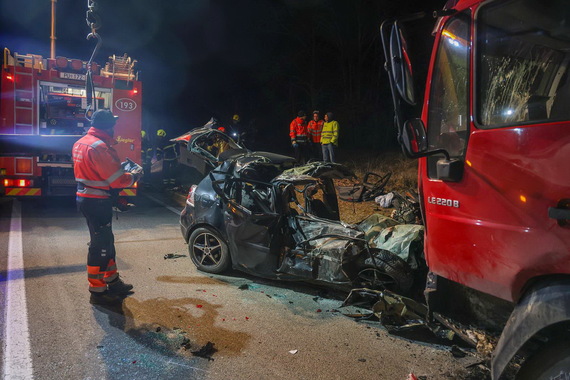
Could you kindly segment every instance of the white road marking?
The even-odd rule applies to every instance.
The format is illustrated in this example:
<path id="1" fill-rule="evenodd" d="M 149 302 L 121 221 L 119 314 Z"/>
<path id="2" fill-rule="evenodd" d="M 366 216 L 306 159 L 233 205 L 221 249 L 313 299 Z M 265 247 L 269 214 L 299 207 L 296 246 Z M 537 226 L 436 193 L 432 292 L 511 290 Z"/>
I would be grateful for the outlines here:
<path id="1" fill-rule="evenodd" d="M 182 212 L 172 207 L 167 205 L 167 204 L 160 200 L 155 197 L 148 194 L 145 194 L 146 197 L 157 203 L 171 211 L 179 216 L 181 213 Z"/>
<path id="2" fill-rule="evenodd" d="M 6 296 L 6 314 L 3 368 L 3 378 L 7 380 L 20 379 L 24 380 L 33 379 L 33 371 L 29 337 L 28 318 L 25 287 L 23 253 L 22 234 L 21 205 L 19 201 L 13 200 L 12 216 L 11 216 L 8 252 Z"/>

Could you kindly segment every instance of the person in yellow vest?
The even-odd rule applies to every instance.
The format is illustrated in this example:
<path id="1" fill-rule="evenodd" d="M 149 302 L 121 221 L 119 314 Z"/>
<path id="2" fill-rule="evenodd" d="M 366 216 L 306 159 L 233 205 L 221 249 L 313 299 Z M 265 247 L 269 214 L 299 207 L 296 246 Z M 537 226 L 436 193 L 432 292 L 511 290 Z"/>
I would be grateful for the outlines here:
<path id="1" fill-rule="evenodd" d="M 338 136 L 339 126 L 338 122 L 334 120 L 332 112 L 327 112 L 324 117 L 325 122 L 324 122 L 321 134 L 321 139 L 320 141 L 322 149 L 323 159 L 324 162 L 335 162 L 335 155 L 334 151 L 338 144 Z"/>

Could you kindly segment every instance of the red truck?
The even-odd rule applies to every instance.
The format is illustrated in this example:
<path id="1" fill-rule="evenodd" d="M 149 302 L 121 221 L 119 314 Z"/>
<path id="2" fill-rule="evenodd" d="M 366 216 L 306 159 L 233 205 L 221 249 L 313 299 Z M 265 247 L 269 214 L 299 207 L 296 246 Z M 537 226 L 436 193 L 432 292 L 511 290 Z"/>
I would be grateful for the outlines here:
<path id="1" fill-rule="evenodd" d="M 33 197 L 74 195 L 76 187 L 72 166 L 71 151 L 73 143 L 79 139 L 88 127 L 88 122 L 85 116 L 87 105 L 85 84 L 87 67 L 84 61 L 62 57 L 47 60 L 38 55 L 12 53 L 5 48 L 2 57 L 0 79 L 0 195 L 17 197 Z M 140 163 L 142 111 L 142 85 L 135 70 L 136 62 L 126 56 L 111 56 L 103 68 L 93 62 L 92 67 L 95 95 L 92 108 L 109 108 L 119 117 L 115 129 L 116 148 L 121 159 L 129 158 Z M 136 196 L 137 188 L 122 189 L 121 196 Z"/>
<path id="2" fill-rule="evenodd" d="M 501 328 L 501 336 L 492 356 L 492 379 L 505 378 L 507 365 L 515 358 L 521 366 L 516 379 L 570 379 L 570 15 L 567 2 L 560 0 L 541 2 L 534 0 L 451 0 L 436 14 L 437 20 L 433 33 L 435 39 L 427 77 L 421 118 L 404 120 L 404 111 L 415 102 L 412 65 L 401 21 L 388 20 L 382 26 L 382 39 L 394 102 L 399 141 L 407 155 L 419 159 L 418 184 L 425 227 L 425 257 L 430 270 L 426 292 L 429 307 L 433 312 L 447 308 L 475 310 L 483 323 L 489 323 L 493 315 L 507 304 L 510 312 Z"/>

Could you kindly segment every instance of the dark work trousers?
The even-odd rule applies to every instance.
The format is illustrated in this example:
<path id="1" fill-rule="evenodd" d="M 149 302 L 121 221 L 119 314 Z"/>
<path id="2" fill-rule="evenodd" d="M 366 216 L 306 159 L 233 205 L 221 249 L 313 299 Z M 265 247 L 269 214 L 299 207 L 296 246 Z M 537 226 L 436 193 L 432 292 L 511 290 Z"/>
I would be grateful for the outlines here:
<path id="1" fill-rule="evenodd" d="M 299 165 L 303 165 L 307 163 L 310 153 L 310 146 L 308 142 L 298 142 L 296 147 L 294 147 L 295 159 L 297 164 Z"/>
<path id="2" fill-rule="evenodd" d="M 114 236 L 112 230 L 112 199 L 104 199 L 77 197 L 78 207 L 86 219 L 90 235 L 90 241 L 87 262 L 89 282 L 91 291 L 104 291 L 106 288 L 106 283 L 117 277 L 117 271 L 115 261 L 116 254 L 114 244 Z"/>

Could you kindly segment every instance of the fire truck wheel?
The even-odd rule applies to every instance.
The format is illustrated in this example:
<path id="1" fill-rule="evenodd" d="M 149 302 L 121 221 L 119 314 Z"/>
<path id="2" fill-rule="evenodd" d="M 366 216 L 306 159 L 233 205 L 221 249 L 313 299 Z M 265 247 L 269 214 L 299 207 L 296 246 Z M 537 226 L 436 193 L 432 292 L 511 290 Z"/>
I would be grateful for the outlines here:
<path id="1" fill-rule="evenodd" d="M 533 356 L 528 359 L 523 365 L 516 378 L 518 380 L 539 380 L 562 379 L 570 378 L 570 346 L 566 340 L 561 341 L 556 341 L 548 344 L 543 349 Z"/>
<path id="2" fill-rule="evenodd" d="M 199 270 L 209 273 L 219 274 L 225 271 L 230 267 L 231 261 L 228 247 L 224 240 L 220 237 L 218 233 L 212 229 L 207 227 L 200 227 L 190 234 L 188 245 L 189 255 L 193 262 Z"/>
<path id="3" fill-rule="evenodd" d="M 356 282 L 358 286 L 365 287 L 376 290 L 389 290 L 397 293 L 404 294 L 409 291 L 413 283 L 413 276 L 408 264 L 398 256 L 387 251 L 376 249 L 371 249 L 371 252 L 376 259 L 375 261 L 376 265 L 367 265 L 359 271 Z"/>

